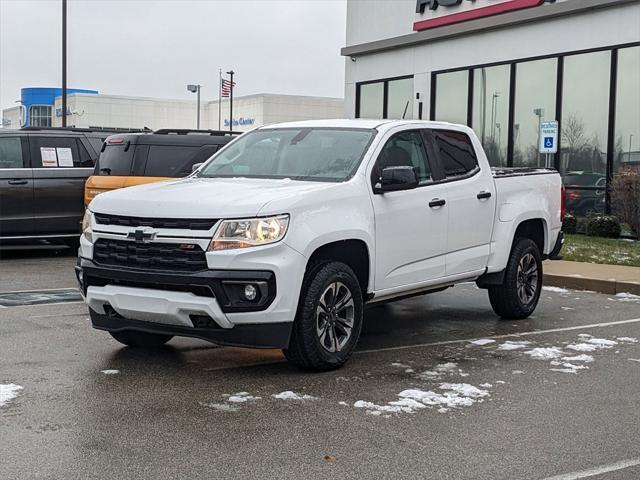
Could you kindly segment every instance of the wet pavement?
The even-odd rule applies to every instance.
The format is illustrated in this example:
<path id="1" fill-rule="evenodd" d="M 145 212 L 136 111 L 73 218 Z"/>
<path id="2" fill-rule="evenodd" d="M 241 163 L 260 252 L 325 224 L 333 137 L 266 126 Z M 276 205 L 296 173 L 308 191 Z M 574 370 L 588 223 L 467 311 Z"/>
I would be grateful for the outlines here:
<path id="1" fill-rule="evenodd" d="M 571 291 L 545 291 L 535 316 L 522 322 L 498 321 L 491 309 L 485 292 L 468 283 L 444 292 L 367 309 L 359 350 L 342 370 L 319 374 L 304 373 L 287 364 L 279 351 L 217 347 L 195 339 L 173 339 L 163 351 L 145 352 L 122 347 L 105 333 L 90 328 L 86 306 L 78 302 L 0 307 L 0 385 L 19 385 L 14 397 L 0 407 L 0 479 L 228 478 L 337 478 L 542 479 L 558 475 L 574 475 L 559 478 L 640 479 L 640 342 L 640 299 Z M 27 254 L 1 259 L 0 293 L 74 287 L 73 255 Z M 592 471 L 587 478 L 573 472 Z"/>

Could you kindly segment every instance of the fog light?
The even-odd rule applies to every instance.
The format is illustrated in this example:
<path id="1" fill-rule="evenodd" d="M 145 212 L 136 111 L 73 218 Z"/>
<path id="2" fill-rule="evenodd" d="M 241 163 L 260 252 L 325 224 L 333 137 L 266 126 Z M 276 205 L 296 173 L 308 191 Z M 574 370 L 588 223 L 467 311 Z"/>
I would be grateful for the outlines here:
<path id="1" fill-rule="evenodd" d="M 249 301 L 252 301 L 256 299 L 257 295 L 257 290 L 254 285 L 249 284 L 245 286 L 244 290 L 244 294 L 245 298 Z"/>

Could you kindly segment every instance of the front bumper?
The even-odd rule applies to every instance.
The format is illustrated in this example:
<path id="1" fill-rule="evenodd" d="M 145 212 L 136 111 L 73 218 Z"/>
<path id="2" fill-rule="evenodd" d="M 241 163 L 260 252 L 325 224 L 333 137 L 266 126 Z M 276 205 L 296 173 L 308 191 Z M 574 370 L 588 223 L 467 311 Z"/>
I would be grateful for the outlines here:
<path id="1" fill-rule="evenodd" d="M 132 330 L 200 338 L 222 344 L 268 348 L 285 348 L 288 344 L 293 318 L 283 317 L 275 318 L 270 308 L 277 296 L 275 274 L 269 271 L 223 270 L 206 270 L 192 273 L 156 272 L 101 266 L 88 259 L 80 258 L 76 267 L 76 274 L 86 302 L 89 306 L 93 327 L 111 331 Z M 238 287 L 246 284 L 255 285 L 260 291 L 260 296 L 253 302 L 240 302 L 237 297 Z"/>

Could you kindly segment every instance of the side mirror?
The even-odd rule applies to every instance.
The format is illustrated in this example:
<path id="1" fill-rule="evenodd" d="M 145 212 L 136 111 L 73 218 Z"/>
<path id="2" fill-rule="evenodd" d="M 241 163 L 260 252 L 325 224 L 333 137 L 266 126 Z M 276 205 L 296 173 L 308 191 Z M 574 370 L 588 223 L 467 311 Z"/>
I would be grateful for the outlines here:
<path id="1" fill-rule="evenodd" d="M 199 162 L 201 163 L 197 163 L 192 166 L 192 173 L 199 169 L 203 164 L 205 162 Z"/>
<path id="2" fill-rule="evenodd" d="M 374 193 L 379 194 L 396 191 L 415 189 L 419 184 L 419 180 L 415 168 L 408 166 L 396 166 L 394 167 L 387 167 L 383 169 L 380 177 L 374 186 Z"/>

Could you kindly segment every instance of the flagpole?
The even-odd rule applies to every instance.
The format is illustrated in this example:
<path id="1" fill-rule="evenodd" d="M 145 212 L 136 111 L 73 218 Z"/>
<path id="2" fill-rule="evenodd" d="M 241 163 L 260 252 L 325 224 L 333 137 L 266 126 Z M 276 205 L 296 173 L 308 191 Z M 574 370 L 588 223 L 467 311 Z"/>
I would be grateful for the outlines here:
<path id="1" fill-rule="evenodd" d="M 234 83 L 233 81 L 234 71 L 232 70 L 226 73 L 230 75 L 230 112 L 229 127 L 229 131 L 232 132 L 233 128 L 233 95 Z"/>
<path id="2" fill-rule="evenodd" d="M 222 72 L 220 67 L 219 72 L 219 87 L 218 91 L 219 95 L 218 102 L 218 130 L 221 130 L 221 106 L 222 92 L 221 94 L 222 86 Z"/>

